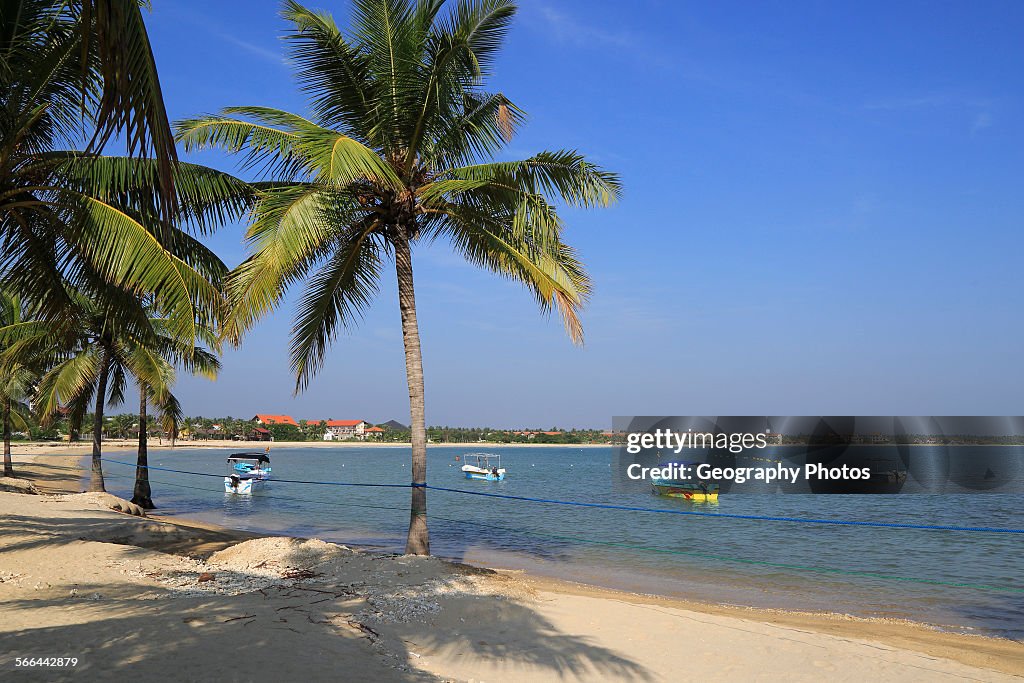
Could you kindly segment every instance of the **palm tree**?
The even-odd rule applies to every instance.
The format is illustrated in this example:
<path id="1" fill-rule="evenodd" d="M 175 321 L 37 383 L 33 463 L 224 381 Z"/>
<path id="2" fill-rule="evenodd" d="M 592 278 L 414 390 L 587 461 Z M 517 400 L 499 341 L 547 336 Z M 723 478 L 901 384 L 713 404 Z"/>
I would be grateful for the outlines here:
<path id="1" fill-rule="evenodd" d="M 5 363 L 0 366 L 0 411 L 2 411 L 3 435 L 3 476 L 14 476 L 11 449 L 12 425 L 21 430 L 28 430 L 30 411 L 27 400 L 39 376 L 32 369 L 21 363 Z M 0 325 L 16 324 L 22 321 L 26 312 L 19 297 L 0 290 Z"/>
<path id="2" fill-rule="evenodd" d="M 169 389 L 174 380 L 174 371 L 170 364 L 160 359 L 163 370 L 168 376 L 165 380 L 166 385 L 156 389 L 148 385 L 142 380 L 137 378 L 140 396 L 137 462 L 132 501 L 144 509 L 155 509 L 156 507 L 152 500 L 152 492 L 149 476 L 148 453 L 148 404 L 155 401 L 159 409 L 162 426 L 173 433 L 181 419 L 182 411 L 179 402 Z"/>
<path id="3" fill-rule="evenodd" d="M 135 421 L 134 417 L 130 414 L 120 414 L 109 417 L 110 423 L 110 429 L 113 433 L 112 436 L 116 438 L 123 439 L 128 438 Z"/>
<path id="4" fill-rule="evenodd" d="M 193 435 L 196 430 L 199 426 L 199 422 L 193 418 L 185 418 L 181 423 L 181 432 Z"/>
<path id="5" fill-rule="evenodd" d="M 75 299 L 69 291 L 92 297 L 111 286 L 132 294 L 153 296 L 175 322 L 175 332 L 184 339 L 195 339 L 198 326 L 210 323 L 221 305 L 220 293 L 207 276 L 220 263 L 178 227 L 205 228 L 211 215 L 220 221 L 245 207 L 245 186 L 222 174 L 176 161 L 174 141 L 166 115 L 154 61 L 138 0 L 6 0 L 0 4 L 0 276 L 7 288 L 31 302 L 39 325 L 62 325 L 64 341 L 73 338 Z M 106 304 L 110 326 L 141 339 L 149 334 L 143 317 L 114 315 L 114 309 Z M 77 436 L 88 402 L 83 393 L 67 404 L 73 439 Z M 127 146 L 128 157 L 102 157 L 100 151 L 115 135 Z M 98 467 L 103 424 L 100 409 L 94 422 L 94 467 Z M 97 378 L 100 398 L 106 392 L 108 361 L 102 360 Z M 92 485 L 103 488 L 101 472 Z"/>
<path id="6" fill-rule="evenodd" d="M 12 369 L 4 369 L 0 374 L 0 402 L 2 406 L 3 446 L 3 476 L 7 477 L 14 476 L 11 450 L 12 426 L 21 431 L 27 431 L 30 426 L 31 409 L 27 401 L 37 377 L 34 372 L 23 366 Z"/>
<path id="7" fill-rule="evenodd" d="M 68 281 L 76 289 L 88 288 L 94 278 L 139 295 L 157 295 L 161 306 L 175 316 L 183 335 L 193 334 L 199 309 L 213 310 L 220 294 L 206 283 L 200 268 L 169 242 L 170 221 L 205 226 L 209 210 L 221 220 L 226 216 L 217 196 L 231 196 L 235 202 L 246 193 L 242 185 L 210 170 L 175 162 L 175 149 L 138 0 L 6 0 L 0 3 L 0 273 L 7 287 L 33 302 L 42 318 L 57 318 L 70 304 L 64 285 Z M 129 157 L 99 157 L 106 142 L 117 134 L 127 146 Z M 85 139 L 84 151 L 74 151 Z"/>
<path id="8" fill-rule="evenodd" d="M 186 345 L 165 328 L 166 320 L 157 317 L 154 310 L 150 307 L 151 322 L 156 332 L 155 337 L 144 344 L 133 343 L 133 353 L 144 368 L 149 368 L 148 372 L 135 376 L 140 394 L 138 447 L 136 474 L 132 502 L 146 509 L 155 509 L 149 477 L 148 454 L 148 429 L 147 404 L 152 401 L 159 409 L 162 426 L 172 434 L 172 439 L 182 421 L 183 414 L 179 401 L 171 391 L 176 379 L 175 364 L 195 374 L 200 374 L 210 379 L 215 379 L 220 367 L 219 359 L 204 347 Z M 202 328 L 204 342 L 216 349 L 219 341 L 213 331 L 207 328 Z M 147 381 L 147 377 L 160 377 L 160 383 L 155 385 Z"/>
<path id="9" fill-rule="evenodd" d="M 217 146 L 242 156 L 244 167 L 259 173 L 258 198 L 247 237 L 251 255 L 229 277 L 230 316 L 227 329 L 235 340 L 280 302 L 290 284 L 305 281 L 293 328 L 290 358 L 299 392 L 321 366 L 338 329 L 357 319 L 376 292 L 385 257 L 394 256 L 410 403 L 413 479 L 407 553 L 430 553 L 426 514 L 426 453 L 424 385 L 412 263 L 412 245 L 442 239 L 471 262 L 526 285 L 545 311 L 557 308 L 573 341 L 583 342 L 579 312 L 590 291 L 590 280 L 574 252 L 562 239 L 563 225 L 554 201 L 573 207 L 608 206 L 621 194 L 617 176 L 599 168 L 574 151 L 545 151 L 521 161 L 494 161 L 524 120 L 524 113 L 502 94 L 488 90 L 485 83 L 517 7 L 512 0 L 463 0 L 445 14 L 442 0 L 353 0 L 348 36 L 341 31 L 328 13 L 312 11 L 290 0 L 284 3 L 283 16 L 289 23 L 290 62 L 310 103 L 310 118 L 266 107 L 238 107 L 179 123 L 178 134 L 187 151 Z"/>
<path id="10" fill-rule="evenodd" d="M 36 319 L 0 328 L 0 345 L 7 345 L 0 368 L 28 358 L 49 368 L 39 381 L 35 402 L 41 421 L 49 421 L 67 406 L 74 412 L 87 401 L 94 400 L 91 491 L 105 491 L 102 465 L 102 445 L 105 405 L 113 406 L 123 403 L 126 384 L 129 376 L 150 389 L 161 403 L 169 400 L 164 395 L 169 392 L 168 376 L 173 377 L 173 370 L 160 354 L 182 347 L 184 343 L 173 327 L 162 321 L 156 324 L 148 318 L 141 301 L 129 292 L 107 286 L 91 296 L 71 288 L 66 293 L 71 305 L 59 319 Z"/>

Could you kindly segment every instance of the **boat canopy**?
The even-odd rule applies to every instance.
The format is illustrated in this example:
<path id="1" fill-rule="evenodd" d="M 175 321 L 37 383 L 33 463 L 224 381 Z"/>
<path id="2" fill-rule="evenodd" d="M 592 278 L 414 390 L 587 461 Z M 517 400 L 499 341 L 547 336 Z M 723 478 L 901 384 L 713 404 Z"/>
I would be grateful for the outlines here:
<path id="1" fill-rule="evenodd" d="M 463 460 L 468 464 L 487 469 L 491 468 L 491 460 L 495 461 L 496 465 L 500 468 L 500 460 L 501 456 L 497 454 L 481 453 L 470 453 L 463 456 Z"/>
<path id="2" fill-rule="evenodd" d="M 259 464 L 270 463 L 269 455 L 265 453 L 237 453 L 231 455 L 226 462 L 253 461 Z"/>

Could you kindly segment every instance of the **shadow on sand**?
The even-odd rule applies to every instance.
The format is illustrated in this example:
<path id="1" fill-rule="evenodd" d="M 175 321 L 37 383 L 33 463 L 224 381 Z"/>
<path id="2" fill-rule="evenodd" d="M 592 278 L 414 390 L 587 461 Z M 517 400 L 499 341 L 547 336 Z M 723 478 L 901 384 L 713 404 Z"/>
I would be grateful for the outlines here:
<path id="1" fill-rule="evenodd" d="M 74 671 L 62 672 L 67 680 L 295 680 L 299 681 L 338 680 L 413 681 L 437 679 L 423 671 L 425 658 L 440 656 L 493 671 L 532 671 L 544 678 L 567 680 L 652 680 L 651 674 L 640 664 L 586 638 L 563 632 L 525 600 L 499 599 L 453 590 L 436 598 L 441 609 L 408 621 L 375 621 L 366 616 L 376 610 L 351 575 L 332 574 L 310 583 L 281 581 L 241 595 L 185 595 L 141 578 L 138 583 L 89 582 L 92 567 L 82 568 L 82 582 L 50 586 L 37 597 L 28 589 L 0 592 L 0 638 L 0 670 L 9 670 L 15 656 L 76 656 L 81 661 Z M 0 556 L 33 550 L 60 557 L 66 545 L 86 540 L 165 550 L 193 546 L 207 532 L 126 516 L 8 516 L 0 528 Z M 368 563 L 393 576 L 403 576 L 405 558 L 379 557 Z M 448 579 L 490 572 L 447 565 Z M 24 672 L 27 680 L 61 680 L 57 672 Z M 141 568 L 154 556 L 140 549 L 127 557 Z M 395 590 L 421 587 L 407 578 Z M 244 570 L 232 578 L 246 579 Z"/>

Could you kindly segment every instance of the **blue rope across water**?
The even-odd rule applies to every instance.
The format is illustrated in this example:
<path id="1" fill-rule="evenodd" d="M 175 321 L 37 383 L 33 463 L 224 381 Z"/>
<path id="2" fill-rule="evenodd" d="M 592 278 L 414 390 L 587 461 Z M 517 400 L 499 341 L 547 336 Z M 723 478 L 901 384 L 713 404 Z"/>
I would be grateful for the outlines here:
<path id="1" fill-rule="evenodd" d="M 992 527 L 969 527 L 949 525 L 935 525 L 823 519 L 717 513 L 688 510 L 658 509 L 607 504 L 526 497 L 433 486 L 427 486 L 433 490 L 496 498 L 581 507 L 680 515 L 737 519 L 833 525 L 930 530 L 1024 534 L 1024 529 Z"/>
<path id="2" fill-rule="evenodd" d="M 338 482 L 278 479 L 274 477 L 273 482 L 278 483 L 355 487 L 398 488 L 424 488 L 442 492 L 565 506 L 702 517 L 841 526 L 908 529 L 915 530 L 1024 534 L 1024 529 L 996 527 L 976 527 L 848 520 L 806 518 L 720 513 L 691 510 L 664 509 L 539 498 L 483 492 L 413 483 L 406 484 Z M 196 476 L 223 478 L 223 475 L 185 471 L 149 465 L 146 469 Z M 138 464 L 102 458 L 104 462 L 134 467 Z"/>

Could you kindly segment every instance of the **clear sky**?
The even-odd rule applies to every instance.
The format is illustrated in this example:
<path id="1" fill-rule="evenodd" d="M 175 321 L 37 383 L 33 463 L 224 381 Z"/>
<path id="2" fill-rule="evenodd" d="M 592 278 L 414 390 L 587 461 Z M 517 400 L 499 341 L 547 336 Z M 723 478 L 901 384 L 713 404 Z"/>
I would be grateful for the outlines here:
<path id="1" fill-rule="evenodd" d="M 578 248 L 596 284 L 585 318 L 587 345 L 572 347 L 557 318 L 545 319 L 527 292 L 462 262 L 441 244 L 415 251 L 429 424 L 606 428 L 614 415 L 647 414 L 1022 414 L 1022 218 L 1024 214 L 1024 4 L 1017 2 L 676 2 L 665 0 L 524 0 L 492 84 L 530 113 L 530 123 L 509 149 L 510 159 L 550 148 L 575 147 L 623 177 L 626 199 L 611 211 L 568 213 L 568 240 Z M 388 271 L 377 301 L 362 325 L 338 339 L 326 365 L 306 392 L 294 398 L 287 358 L 290 305 L 262 323 L 238 351 L 227 352 L 218 382 L 185 379 L 179 389 L 187 414 L 250 416 L 257 412 L 289 413 L 298 418 L 409 419 L 393 271 Z M 283 57 L 276 3 L 262 0 L 156 0 L 148 22 L 171 116 L 178 119 L 230 105 L 259 104 L 305 112 Z M 221 230 L 210 242 L 230 266 L 242 259 L 241 226 Z M 346 0 L 310 0 L 345 24 Z M 231 161 L 206 153 L 192 159 L 231 171 Z"/>

